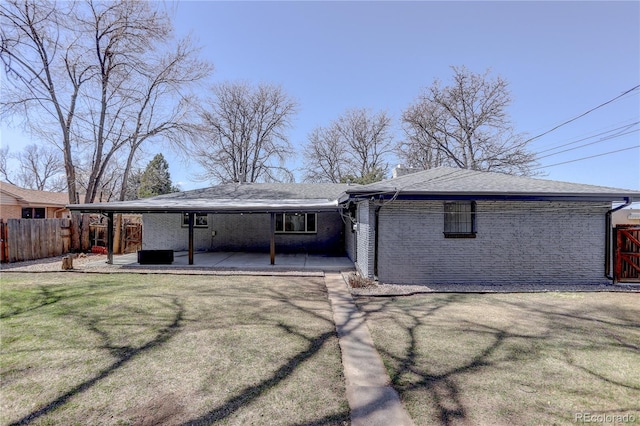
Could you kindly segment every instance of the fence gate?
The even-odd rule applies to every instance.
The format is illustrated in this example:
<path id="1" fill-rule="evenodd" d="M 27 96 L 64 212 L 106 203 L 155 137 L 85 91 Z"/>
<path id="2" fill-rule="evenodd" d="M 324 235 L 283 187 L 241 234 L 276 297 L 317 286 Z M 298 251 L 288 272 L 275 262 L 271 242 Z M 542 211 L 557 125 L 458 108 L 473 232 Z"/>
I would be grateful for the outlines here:
<path id="1" fill-rule="evenodd" d="M 615 261 L 615 270 L 614 275 L 615 281 L 622 282 L 640 282 L 640 227 L 632 225 L 620 225 L 615 228 L 616 232 Z"/>
<path id="2" fill-rule="evenodd" d="M 138 224 L 129 224 L 125 225 L 124 230 L 124 253 L 131 253 L 141 249 L 142 247 L 142 228 L 141 224 L 137 223 Z"/>
<path id="3" fill-rule="evenodd" d="M 122 223 L 121 240 L 121 253 L 133 253 L 142 248 L 142 225 L 139 223 Z M 90 237 L 92 246 L 107 247 L 107 225 L 105 224 L 96 223 L 90 225 Z"/>

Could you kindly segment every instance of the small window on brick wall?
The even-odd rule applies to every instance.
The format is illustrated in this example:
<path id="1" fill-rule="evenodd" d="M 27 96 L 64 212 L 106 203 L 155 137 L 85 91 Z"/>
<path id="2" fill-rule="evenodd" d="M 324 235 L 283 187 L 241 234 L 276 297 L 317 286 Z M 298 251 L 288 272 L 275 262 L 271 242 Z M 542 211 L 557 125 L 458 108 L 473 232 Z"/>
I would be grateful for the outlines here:
<path id="1" fill-rule="evenodd" d="M 444 202 L 444 234 L 446 238 L 475 238 L 476 234 L 476 203 L 473 201 L 459 201 L 455 202 Z"/>

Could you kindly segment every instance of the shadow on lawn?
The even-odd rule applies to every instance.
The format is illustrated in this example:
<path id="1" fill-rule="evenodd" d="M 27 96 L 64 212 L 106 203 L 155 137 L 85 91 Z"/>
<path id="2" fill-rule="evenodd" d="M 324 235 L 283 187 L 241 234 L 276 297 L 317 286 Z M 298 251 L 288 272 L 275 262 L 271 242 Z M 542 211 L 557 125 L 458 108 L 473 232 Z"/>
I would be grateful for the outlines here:
<path id="1" fill-rule="evenodd" d="M 303 297 L 299 302 L 290 294 L 270 288 L 266 299 L 277 301 L 282 308 L 288 307 L 326 323 L 326 331 L 318 333 L 305 333 L 303 329 L 287 324 L 279 320 L 279 314 L 271 318 L 267 317 L 274 312 L 262 312 L 252 319 L 256 322 L 269 321 L 285 332 L 306 342 L 305 347 L 282 362 L 271 375 L 257 384 L 247 386 L 216 407 L 196 418 L 186 421 L 183 425 L 207 425 L 226 418 L 252 402 L 286 379 L 299 367 L 311 359 L 336 335 L 330 315 L 324 315 L 304 305 L 306 301 Z M 115 344 L 111 334 L 100 325 L 104 318 L 84 311 L 68 312 L 68 315 L 73 315 L 89 330 L 101 340 L 99 348 L 107 350 L 117 361 L 96 373 L 93 377 L 79 384 L 53 400 L 11 424 L 16 425 L 28 424 L 44 417 L 70 401 L 75 396 L 87 391 L 99 382 L 111 375 L 130 361 L 163 344 L 176 335 L 183 328 L 185 310 L 181 302 L 175 297 L 170 304 L 172 313 L 168 324 L 158 331 L 153 338 L 140 346 Z M 349 420 L 349 409 L 344 407 L 335 412 L 301 423 L 307 425 L 341 424 Z M 43 296 L 43 300 L 50 300 L 40 306 L 55 303 L 63 298 L 62 295 L 54 300 Z M 318 294 L 314 294 L 309 297 L 317 301 Z"/>
<path id="2" fill-rule="evenodd" d="M 546 320 L 547 330 L 523 334 L 510 331 L 511 326 L 489 326 L 481 317 L 474 321 L 450 319 L 441 310 L 459 303 L 466 303 L 469 295 L 453 294 L 429 300 L 424 306 L 404 308 L 395 303 L 396 297 L 385 300 L 377 299 L 373 304 L 358 302 L 369 321 L 392 320 L 405 334 L 406 348 L 400 352 L 379 347 L 380 354 L 392 364 L 387 366 L 393 385 L 401 395 L 416 390 L 426 390 L 432 398 L 440 425 L 448 425 L 468 420 L 470 407 L 465 407 L 462 396 L 465 390 L 460 387 L 459 377 L 464 374 L 478 372 L 487 367 L 499 368 L 499 364 L 504 361 L 527 361 L 541 358 L 544 346 L 561 335 L 576 336 L 574 341 L 568 342 L 561 353 L 567 367 L 586 373 L 604 384 L 640 392 L 640 384 L 631 384 L 612 379 L 574 361 L 569 353 L 586 348 L 596 348 L 604 351 L 616 349 L 639 355 L 639 348 L 629 335 L 625 338 L 615 333 L 617 327 L 634 330 L 640 328 L 637 311 L 625 310 L 613 305 L 600 305 L 598 313 L 605 318 L 597 318 L 591 311 L 589 315 L 541 305 L 523 303 L 497 302 L 508 308 L 520 309 L 524 318 L 535 316 Z M 468 335 L 483 336 L 486 343 L 478 346 L 475 354 L 471 352 L 465 361 L 438 374 L 434 373 L 432 366 L 419 359 L 422 355 L 418 346 L 428 338 L 423 328 L 446 326 L 453 321 L 458 321 L 458 331 Z M 606 341 L 598 345 L 587 338 L 590 333 L 607 335 Z M 640 411 L 639 407 L 622 407 L 608 412 L 620 413 Z M 515 342 L 526 347 L 526 351 L 517 350 L 511 347 Z M 442 316 L 434 319 L 435 314 Z"/>
<path id="3" fill-rule="evenodd" d="M 68 286 L 60 284 L 53 284 L 45 283 L 36 287 L 37 291 L 30 292 L 28 299 L 23 296 L 20 298 L 15 298 L 12 294 L 16 289 L 3 289 L 2 312 L 0 315 L 0 319 L 6 319 L 54 305 L 61 301 L 69 301 L 78 298 L 86 297 L 88 291 L 95 291 L 102 295 L 107 295 L 116 292 L 119 285 L 115 285 L 111 280 L 104 280 L 76 286 Z M 22 295 L 28 294 L 22 289 L 17 292 Z"/>
<path id="4" fill-rule="evenodd" d="M 257 398 L 266 391 L 285 379 L 302 363 L 311 358 L 319 351 L 327 340 L 335 334 L 332 331 L 323 333 L 315 338 L 309 338 L 301 334 L 294 331 L 289 326 L 281 325 L 281 327 L 291 333 L 304 338 L 308 343 L 306 349 L 298 353 L 289 359 L 276 370 L 269 378 L 265 379 L 255 386 L 248 386 L 241 390 L 239 394 L 228 399 L 221 405 L 213 409 L 198 418 L 182 423 L 184 425 L 207 425 L 225 418 Z"/>
<path id="5" fill-rule="evenodd" d="M 54 304 L 62 300 L 67 300 L 73 296 L 63 289 L 46 285 L 42 285 L 38 287 L 38 292 L 33 294 L 31 298 L 28 302 L 22 301 L 14 301 L 6 292 L 3 296 L 3 308 L 4 312 L 0 315 L 0 319 L 7 319 L 25 313 L 34 311 Z M 26 306 L 19 306 L 26 303 L 29 304 Z"/>
<path id="6" fill-rule="evenodd" d="M 113 345 L 108 334 L 102 330 L 97 329 L 96 320 L 84 317 L 89 329 L 99 335 L 103 341 L 103 348 L 108 350 L 117 360 L 94 376 L 73 388 L 41 408 L 28 414 L 21 419 L 10 425 L 18 425 L 27 424 L 51 412 L 66 403 L 71 398 L 87 390 L 101 380 L 107 377 L 124 365 L 139 355 L 144 353 L 163 344 L 176 334 L 179 330 L 183 319 L 184 309 L 180 302 L 174 298 L 172 302 L 175 308 L 175 313 L 170 324 L 158 331 L 155 337 L 143 345 L 138 347 L 126 346 L 117 346 Z"/>
<path id="7" fill-rule="evenodd" d="M 331 320 L 310 309 L 299 305 L 291 295 L 270 288 L 271 298 L 307 315 L 310 315 L 325 322 L 329 325 L 329 331 L 313 336 L 308 336 L 297 330 L 292 326 L 279 321 L 277 326 L 288 333 L 306 341 L 306 348 L 284 361 L 277 370 L 257 384 L 245 387 L 236 395 L 229 398 L 220 405 L 199 417 L 182 423 L 183 426 L 208 425 L 224 419 L 253 401 L 278 384 L 286 379 L 301 365 L 315 356 L 330 339 L 336 336 L 335 329 Z M 314 425 L 341 424 L 348 421 L 350 413 L 348 409 L 337 413 L 329 414 L 324 417 L 305 422 L 304 425 Z"/>

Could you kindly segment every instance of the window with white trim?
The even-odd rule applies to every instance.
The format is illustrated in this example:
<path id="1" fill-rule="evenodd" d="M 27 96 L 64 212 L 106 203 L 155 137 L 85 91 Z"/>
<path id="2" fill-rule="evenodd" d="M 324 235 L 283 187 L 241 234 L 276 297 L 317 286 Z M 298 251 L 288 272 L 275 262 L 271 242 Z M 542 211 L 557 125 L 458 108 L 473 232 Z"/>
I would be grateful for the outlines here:
<path id="1" fill-rule="evenodd" d="M 476 205 L 475 201 L 458 201 L 454 202 L 444 202 L 444 234 L 446 238 L 475 238 L 476 234 Z"/>
<path id="2" fill-rule="evenodd" d="M 204 228 L 208 227 L 208 213 L 194 213 L 194 228 Z M 189 227 L 189 213 L 183 213 L 182 220 L 182 227 Z"/>
<path id="3" fill-rule="evenodd" d="M 275 216 L 275 233 L 317 233 L 317 213 L 277 213 Z"/>

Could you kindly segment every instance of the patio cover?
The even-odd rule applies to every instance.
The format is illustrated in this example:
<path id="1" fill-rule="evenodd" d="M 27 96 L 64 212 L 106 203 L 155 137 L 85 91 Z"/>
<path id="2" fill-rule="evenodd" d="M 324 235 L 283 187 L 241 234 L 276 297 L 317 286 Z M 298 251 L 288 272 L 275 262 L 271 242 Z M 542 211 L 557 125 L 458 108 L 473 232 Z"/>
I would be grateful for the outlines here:
<path id="1" fill-rule="evenodd" d="M 271 213 L 271 263 L 274 264 L 275 252 L 275 214 L 283 212 L 311 212 L 336 211 L 340 209 L 337 199 L 352 185 L 344 184 L 231 183 L 200 189 L 173 193 L 144 199 L 103 203 L 71 204 L 67 206 L 71 211 L 86 213 L 98 213 L 107 215 L 108 255 L 111 264 L 113 256 L 113 213 L 189 213 L 189 254 L 190 264 L 193 264 L 193 223 L 195 213 Z"/>

